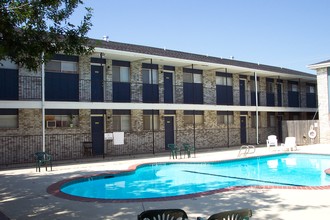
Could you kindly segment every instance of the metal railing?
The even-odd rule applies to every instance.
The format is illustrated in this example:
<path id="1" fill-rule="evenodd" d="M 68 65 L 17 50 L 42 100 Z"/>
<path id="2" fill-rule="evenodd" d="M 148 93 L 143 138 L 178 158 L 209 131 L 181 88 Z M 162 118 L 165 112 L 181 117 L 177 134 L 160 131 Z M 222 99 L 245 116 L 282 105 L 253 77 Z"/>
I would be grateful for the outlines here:
<path id="1" fill-rule="evenodd" d="M 140 154 L 144 154 L 163 153 L 168 151 L 165 145 L 165 131 L 143 131 L 135 132 L 125 132 L 124 145 L 115 145 L 112 140 L 106 140 L 104 146 L 104 155 L 95 155 L 98 156 L 113 157 L 126 155 L 129 156 Z M 196 151 L 206 149 L 218 149 L 231 147 L 240 145 L 240 128 L 199 129 L 174 130 L 174 142 L 180 147 L 184 142 L 196 147 Z M 16 135 L 14 136 L 0 136 L 0 166 L 3 166 L 15 164 L 30 163 L 34 162 L 34 153 L 42 150 L 42 135 Z M 76 133 L 74 134 L 46 134 L 45 141 L 45 151 L 51 155 L 54 161 L 79 159 L 89 157 L 84 154 L 83 142 L 92 142 L 92 136 L 88 133 Z M 266 142 L 266 137 L 270 134 L 274 134 L 274 129 L 262 128 L 259 134 L 261 143 Z M 255 144 L 255 129 L 247 127 L 249 139 L 249 143 Z"/>
<path id="2" fill-rule="evenodd" d="M 241 147 L 239 151 L 238 156 L 238 157 L 243 156 L 245 157 L 247 154 L 251 154 L 255 153 L 256 150 L 254 146 L 252 145 L 244 145 L 242 146 Z"/>
<path id="3" fill-rule="evenodd" d="M 298 93 L 293 97 L 289 97 L 293 95 L 285 92 L 280 95 L 276 93 L 268 93 L 265 91 L 258 91 L 258 106 L 271 106 L 294 107 L 304 107 L 317 108 L 317 95 L 310 93 L 302 94 L 304 93 Z M 202 87 L 202 91 L 196 91 L 194 92 L 203 94 L 203 98 L 202 103 L 187 103 L 185 100 L 185 95 L 191 96 L 191 94 L 184 94 L 184 85 L 173 85 L 173 99 L 170 103 L 181 104 L 194 104 L 227 105 L 227 103 L 217 103 L 217 91 L 216 87 L 204 86 Z M 19 100 L 41 100 L 41 76 L 19 76 Z M 230 105 L 239 106 L 252 106 L 256 105 L 255 94 L 253 90 L 247 90 L 242 93 L 239 89 L 233 88 L 232 93 L 228 95 L 233 97 Z M 78 88 L 76 101 L 80 101 L 91 102 L 93 95 L 91 92 L 91 85 L 92 83 L 90 79 L 79 79 Z M 129 83 L 130 86 L 127 92 L 130 93 L 130 101 L 125 100 L 124 102 L 140 103 L 145 102 L 144 98 L 143 89 L 145 84 L 137 82 Z M 105 102 L 113 102 L 113 81 L 106 80 L 102 82 L 103 92 L 101 99 Z M 154 103 L 162 103 L 166 102 L 164 96 L 165 92 L 164 84 L 158 84 L 158 97 L 152 97 L 158 101 L 151 101 Z M 65 92 L 62 91 L 61 97 L 55 98 L 58 101 L 72 101 L 72 93 L 66 95 L 70 98 L 70 100 L 63 98 Z M 224 97 L 229 94 L 223 93 Z M 54 101 L 53 96 L 51 101 Z"/>

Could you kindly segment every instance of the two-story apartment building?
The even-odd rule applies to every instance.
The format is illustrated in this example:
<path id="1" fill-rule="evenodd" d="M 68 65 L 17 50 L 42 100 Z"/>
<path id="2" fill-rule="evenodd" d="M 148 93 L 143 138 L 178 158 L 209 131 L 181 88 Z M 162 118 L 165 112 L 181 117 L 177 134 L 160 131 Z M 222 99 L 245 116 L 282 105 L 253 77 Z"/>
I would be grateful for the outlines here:
<path id="1" fill-rule="evenodd" d="M 183 144 L 187 142 L 198 149 L 223 148 L 245 144 L 265 143 L 267 136 L 275 133 L 282 140 L 282 120 L 312 119 L 317 110 L 316 81 L 315 75 L 283 68 L 253 63 L 170 50 L 122 43 L 92 40 L 97 46 L 91 56 L 77 56 L 57 55 L 45 65 L 45 71 L 31 72 L 3 60 L 0 70 L 0 164 L 7 164 L 32 161 L 31 154 L 44 148 L 57 160 L 79 158 L 84 157 L 83 142 L 91 142 L 93 155 L 129 155 L 162 152 L 166 151 L 169 143 Z M 124 144 L 117 145 L 111 140 L 104 140 L 104 133 L 124 132 Z"/>

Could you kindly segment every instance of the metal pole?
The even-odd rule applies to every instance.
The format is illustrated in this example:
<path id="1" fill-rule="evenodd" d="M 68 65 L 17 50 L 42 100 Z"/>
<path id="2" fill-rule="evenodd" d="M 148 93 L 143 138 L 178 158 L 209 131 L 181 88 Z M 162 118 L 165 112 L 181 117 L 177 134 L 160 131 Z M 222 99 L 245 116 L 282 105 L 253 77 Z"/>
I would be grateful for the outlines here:
<path id="1" fill-rule="evenodd" d="M 195 115 L 195 110 L 193 110 L 193 129 L 194 145 L 194 149 L 196 149 L 195 145 L 196 139 L 195 128 L 196 124 L 195 126 L 196 121 L 195 123 L 195 119 L 196 113 Z M 193 104 L 195 104 L 195 88 L 193 85 Z M 194 77 L 192 77 L 192 80 L 194 84 Z M 194 67 L 193 68 L 193 63 L 192 66 L 192 71 Z"/>
<path id="2" fill-rule="evenodd" d="M 104 95 L 104 93 L 105 92 L 104 89 L 105 78 L 103 65 L 102 61 L 103 63 L 103 55 L 104 55 L 101 51 L 100 56 L 100 61 L 101 71 L 103 75 L 103 84 L 102 82 L 103 88 L 102 88 L 103 90 L 103 95 Z M 104 145 L 103 150 L 103 159 L 105 158 L 106 146 L 107 143 L 104 137 L 104 134 L 103 135 L 103 143 L 104 141 L 103 147 Z M 106 132 L 105 128 L 106 130 L 106 120 L 104 112 L 103 114 L 103 119 L 104 125 L 103 130 L 104 132 L 102 133 L 105 133 Z M 103 96 L 104 98 L 105 96 Z"/>
<path id="3" fill-rule="evenodd" d="M 229 111 L 227 111 L 227 146 L 229 149 L 229 114 L 228 116 Z M 225 68 L 226 78 L 226 96 L 228 99 L 228 94 L 227 90 L 228 92 L 228 88 L 227 85 L 228 87 L 228 83 L 227 76 L 228 78 L 227 72 L 227 68 Z M 228 101 L 226 104 L 228 105 Z"/>
<path id="4" fill-rule="evenodd" d="M 42 71 L 41 75 L 42 85 L 42 101 L 41 105 L 42 113 L 42 151 L 45 152 L 45 69 L 44 56 L 44 52 L 42 52 L 42 58 L 41 56 L 42 61 L 42 65 L 41 67 Z"/>
<path id="5" fill-rule="evenodd" d="M 259 126 L 258 121 L 259 121 L 258 114 L 258 95 L 257 80 L 257 76 L 256 72 L 254 72 L 255 86 L 255 94 L 256 110 L 256 143 L 258 146 L 259 142 L 259 136 L 258 138 L 259 133 L 258 126 Z"/>
<path id="6" fill-rule="evenodd" d="M 302 107 L 302 103 L 300 102 L 302 102 L 301 95 L 301 90 L 302 92 L 301 85 L 301 80 L 299 77 L 299 88 L 298 92 L 299 100 L 299 107 Z"/>
<path id="7" fill-rule="evenodd" d="M 154 126 L 154 109 L 152 109 L 152 126 L 153 142 L 153 154 L 155 154 L 155 141 Z M 151 61 L 151 83 L 152 89 L 154 88 L 153 79 L 153 67 L 152 58 Z M 154 97 L 154 92 L 152 92 L 152 100 Z"/>

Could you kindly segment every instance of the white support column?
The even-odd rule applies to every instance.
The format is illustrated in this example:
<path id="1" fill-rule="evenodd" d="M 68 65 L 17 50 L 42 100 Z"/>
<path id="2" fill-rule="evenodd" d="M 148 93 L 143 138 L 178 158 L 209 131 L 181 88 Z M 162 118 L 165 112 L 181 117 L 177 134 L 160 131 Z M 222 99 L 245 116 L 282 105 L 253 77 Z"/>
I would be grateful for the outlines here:
<path id="1" fill-rule="evenodd" d="M 259 125 L 258 120 L 259 122 L 258 111 L 258 104 L 259 106 L 258 99 L 258 89 L 257 85 L 258 85 L 257 79 L 257 75 L 255 71 L 254 73 L 255 85 L 255 94 L 256 110 L 256 143 L 258 146 L 259 142 Z"/>
<path id="2" fill-rule="evenodd" d="M 42 81 L 42 101 L 41 105 L 42 113 L 42 151 L 45 152 L 45 72 L 44 55 L 44 51 L 42 54 L 41 60 L 42 58 L 42 71 L 41 75 Z"/>

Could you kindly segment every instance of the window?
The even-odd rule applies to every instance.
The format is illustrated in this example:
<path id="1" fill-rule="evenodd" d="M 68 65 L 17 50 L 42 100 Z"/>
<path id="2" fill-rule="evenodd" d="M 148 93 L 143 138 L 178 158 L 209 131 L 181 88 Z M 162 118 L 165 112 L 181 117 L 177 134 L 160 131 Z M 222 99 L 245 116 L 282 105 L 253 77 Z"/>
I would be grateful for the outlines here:
<path id="1" fill-rule="evenodd" d="M 158 69 L 154 68 L 151 66 L 151 68 L 147 68 L 147 67 L 142 68 L 143 87 L 142 92 L 143 96 L 142 98 L 144 103 L 159 103 L 159 94 L 158 75 Z M 145 64 L 144 64 L 143 66 L 149 66 Z"/>
<path id="2" fill-rule="evenodd" d="M 233 124 L 234 122 L 233 112 L 217 112 L 217 124 L 220 125 L 225 124 L 225 125 L 229 124 Z"/>
<path id="3" fill-rule="evenodd" d="M 159 130 L 159 111 L 154 111 L 153 113 L 155 114 L 152 114 L 152 111 L 150 110 L 147 110 L 143 111 L 143 124 L 144 130 Z M 152 123 L 153 121 L 153 125 L 152 127 Z"/>
<path id="4" fill-rule="evenodd" d="M 56 60 L 52 60 L 47 63 L 46 63 L 45 67 L 45 71 L 48 72 L 55 72 L 72 73 L 77 73 L 78 71 L 78 64 L 77 62 L 65 61 Z"/>
<path id="5" fill-rule="evenodd" d="M 0 60 L 0 61 L 2 65 L 0 65 L 1 68 L 8 69 L 15 69 L 15 70 L 19 69 L 19 67 L 16 63 L 9 60 Z"/>
<path id="6" fill-rule="evenodd" d="M 113 118 L 113 130 L 116 131 L 129 131 L 130 129 L 130 115 L 114 115 Z"/>
<path id="7" fill-rule="evenodd" d="M 158 84 L 158 70 L 156 69 L 147 69 L 143 68 L 142 71 L 143 83 L 146 84 Z"/>
<path id="8" fill-rule="evenodd" d="M 216 85 L 232 86 L 232 77 L 218 76 L 216 76 Z"/>
<path id="9" fill-rule="evenodd" d="M 196 126 L 198 124 L 203 124 L 203 118 L 204 112 L 202 111 L 184 111 L 184 123 L 185 125 L 194 124 L 195 122 Z"/>
<path id="10" fill-rule="evenodd" d="M 306 107 L 313 108 L 317 107 L 316 94 L 316 86 L 315 84 L 311 84 L 307 83 L 306 86 Z"/>
<path id="11" fill-rule="evenodd" d="M 131 126 L 130 119 L 131 119 L 130 110 L 113 110 L 113 131 L 129 131 Z"/>
<path id="12" fill-rule="evenodd" d="M 233 84 L 232 74 L 220 72 L 216 72 L 216 104 L 219 105 L 233 105 L 233 88 L 232 84 Z"/>
<path id="13" fill-rule="evenodd" d="M 307 93 L 313 93 L 314 95 L 315 91 L 315 86 L 313 85 L 307 85 L 307 89 L 306 87 L 307 91 Z"/>
<path id="14" fill-rule="evenodd" d="M 113 70 L 112 68 L 113 74 L 113 81 L 116 82 L 129 82 L 130 80 L 130 68 L 128 67 L 117 66 L 113 66 Z"/>
<path id="15" fill-rule="evenodd" d="M 54 128 L 59 127 L 57 128 L 72 127 L 77 127 L 79 123 L 79 110 L 62 110 L 53 109 L 55 110 L 49 109 L 47 109 L 45 113 L 46 113 L 45 117 L 46 127 L 49 128 Z"/>
<path id="16" fill-rule="evenodd" d="M 112 60 L 112 81 L 113 79 L 112 86 L 113 93 L 112 94 L 113 98 L 112 101 L 115 102 L 130 102 L 131 100 L 131 94 L 130 73 L 130 62 L 124 61 Z"/>
<path id="17" fill-rule="evenodd" d="M 298 85 L 296 84 L 289 83 L 288 86 L 289 91 L 296 92 L 298 92 Z"/>
<path id="18" fill-rule="evenodd" d="M 202 74 L 195 73 L 191 73 L 185 72 L 183 74 L 183 82 L 186 83 L 202 83 Z"/>
<path id="19" fill-rule="evenodd" d="M 183 100 L 185 104 L 203 104 L 203 98 L 204 100 L 203 94 L 203 90 L 202 75 L 203 71 L 202 70 L 192 69 L 187 69 L 183 68 L 183 90 L 184 100 Z"/>
<path id="20" fill-rule="evenodd" d="M 3 129 L 14 128 L 18 128 L 18 110 L 16 109 L 0 109 L 0 128 Z"/>
<path id="21" fill-rule="evenodd" d="M 267 81 L 266 84 L 266 89 L 267 93 L 274 93 L 274 83 L 269 81 Z"/>

